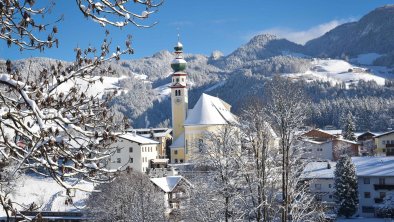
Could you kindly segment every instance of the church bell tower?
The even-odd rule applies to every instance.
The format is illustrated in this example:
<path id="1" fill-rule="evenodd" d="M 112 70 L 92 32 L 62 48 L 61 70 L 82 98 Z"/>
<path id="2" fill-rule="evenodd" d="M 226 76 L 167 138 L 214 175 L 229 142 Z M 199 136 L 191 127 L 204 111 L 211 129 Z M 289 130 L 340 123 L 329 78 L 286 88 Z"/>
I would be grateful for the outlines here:
<path id="1" fill-rule="evenodd" d="M 188 109 L 188 99 L 187 78 L 187 74 L 185 71 L 187 62 L 183 58 L 183 45 L 178 41 L 177 45 L 173 48 L 175 49 L 175 54 L 176 58 L 172 61 L 171 66 L 173 70 L 172 77 L 172 81 L 170 86 L 171 90 L 172 119 L 173 135 L 175 141 L 184 131 L 184 124 L 186 117 Z"/>

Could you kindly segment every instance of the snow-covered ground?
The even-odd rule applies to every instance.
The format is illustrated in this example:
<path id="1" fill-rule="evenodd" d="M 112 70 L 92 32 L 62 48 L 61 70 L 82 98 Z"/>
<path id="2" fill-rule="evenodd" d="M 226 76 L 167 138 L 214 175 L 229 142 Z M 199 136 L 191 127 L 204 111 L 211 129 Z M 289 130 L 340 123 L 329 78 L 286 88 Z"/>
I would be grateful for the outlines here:
<path id="1" fill-rule="evenodd" d="M 297 79 L 301 78 L 310 81 L 314 81 L 319 80 L 324 81 L 328 81 L 334 84 L 340 83 L 344 83 L 347 85 L 354 83 L 356 83 L 361 80 L 368 81 L 374 81 L 380 85 L 384 85 L 385 81 L 384 75 L 386 78 L 387 76 L 388 69 L 381 69 L 377 70 L 375 66 L 374 68 L 356 66 L 349 63 L 343 60 L 331 59 L 313 59 L 312 66 L 309 70 L 304 73 L 297 73 L 285 74 L 286 76 Z"/>
<path id="2" fill-rule="evenodd" d="M 55 182 L 52 178 L 46 178 L 39 176 L 26 175 L 22 175 L 17 181 L 17 182 L 11 195 L 10 193 L 12 201 L 23 205 L 24 206 L 30 206 L 33 202 L 41 208 L 38 210 L 49 211 L 75 211 L 85 206 L 85 200 L 89 197 L 90 192 L 86 192 L 78 190 L 75 191 L 75 195 L 72 199 L 73 201 L 73 205 L 66 205 L 65 203 L 67 195 L 66 194 L 66 190 Z M 82 181 L 78 183 L 77 187 L 87 191 L 92 191 L 94 188 L 94 184 Z M 1 208 L 0 213 L 1 216 L 5 216 L 5 213 Z M 19 207 L 20 210 L 23 210 L 22 207 Z"/>

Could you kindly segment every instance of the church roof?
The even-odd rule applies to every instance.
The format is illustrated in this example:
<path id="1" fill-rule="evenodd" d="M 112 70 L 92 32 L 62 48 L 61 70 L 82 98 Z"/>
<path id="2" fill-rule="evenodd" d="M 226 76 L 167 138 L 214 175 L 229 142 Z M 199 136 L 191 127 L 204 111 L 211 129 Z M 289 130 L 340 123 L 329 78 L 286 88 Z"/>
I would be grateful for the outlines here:
<path id="1" fill-rule="evenodd" d="M 188 112 L 187 118 L 185 121 L 185 126 L 192 125 L 223 125 L 231 123 L 238 123 L 235 117 L 230 111 L 230 105 L 218 98 L 203 93 L 197 102 L 193 109 Z"/>

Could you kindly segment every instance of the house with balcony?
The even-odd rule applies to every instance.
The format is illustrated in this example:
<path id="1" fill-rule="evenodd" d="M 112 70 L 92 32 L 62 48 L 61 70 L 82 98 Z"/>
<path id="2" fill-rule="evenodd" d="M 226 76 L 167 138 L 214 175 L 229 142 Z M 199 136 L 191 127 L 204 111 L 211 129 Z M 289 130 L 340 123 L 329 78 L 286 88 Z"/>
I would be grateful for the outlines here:
<path id="1" fill-rule="evenodd" d="M 351 157 L 352 161 L 355 166 L 358 180 L 359 206 L 357 214 L 363 217 L 376 217 L 378 208 L 382 205 L 386 196 L 394 194 L 394 157 Z M 316 200 L 321 202 L 331 207 L 336 202 L 333 198 L 333 194 L 335 190 L 334 183 L 334 173 L 336 166 L 336 164 L 332 162 L 312 162 L 307 164 L 303 172 L 302 177 L 309 182 L 310 192 L 316 195 Z M 388 206 L 394 209 L 394 203 L 393 206 Z"/>
<path id="2" fill-rule="evenodd" d="M 151 182 L 159 188 L 163 192 L 166 210 L 166 213 L 169 219 L 173 219 L 177 221 L 176 217 L 178 216 L 178 210 L 182 207 L 182 202 L 187 200 L 189 197 L 190 199 L 188 190 L 193 187 L 191 183 L 186 179 L 182 176 L 178 175 L 170 176 L 156 178 L 150 178 Z"/>
<path id="3" fill-rule="evenodd" d="M 394 156 L 394 130 L 387 132 L 378 135 L 374 137 L 375 147 L 375 151 L 377 156 Z"/>
<path id="4" fill-rule="evenodd" d="M 299 139 L 304 147 L 306 151 L 305 157 L 309 159 L 318 160 L 325 160 L 334 161 L 338 159 L 341 155 L 346 154 L 350 156 L 359 156 L 360 154 L 359 148 L 360 144 L 357 142 L 344 139 L 341 134 L 343 130 L 324 130 L 316 128 L 302 134 Z"/>

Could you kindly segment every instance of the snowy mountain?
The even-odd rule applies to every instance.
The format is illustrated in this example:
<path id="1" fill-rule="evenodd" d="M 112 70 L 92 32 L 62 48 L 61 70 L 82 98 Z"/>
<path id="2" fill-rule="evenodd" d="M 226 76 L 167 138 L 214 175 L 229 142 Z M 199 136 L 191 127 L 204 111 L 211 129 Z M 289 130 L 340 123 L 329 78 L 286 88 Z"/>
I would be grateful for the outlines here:
<path id="1" fill-rule="evenodd" d="M 270 34 L 264 34 L 253 37 L 249 42 L 241 46 L 228 55 L 215 51 L 209 56 L 197 54 L 185 54 L 185 59 L 188 63 L 187 70 L 190 89 L 189 98 L 191 108 L 203 91 L 212 95 L 219 96 L 232 105 L 235 112 L 246 101 L 242 98 L 253 96 L 262 96 L 263 83 L 274 75 L 282 75 L 297 79 L 305 80 L 313 88 L 315 84 L 328 84 L 332 87 L 339 85 L 353 88 L 359 82 L 375 81 L 378 86 L 384 86 L 388 79 L 393 79 L 394 75 L 391 67 L 394 63 L 394 42 L 390 40 L 394 38 L 394 6 L 385 6 L 372 11 L 358 21 L 341 25 L 318 38 L 310 41 L 303 46 L 284 39 L 280 39 Z M 170 64 L 174 57 L 173 53 L 163 50 L 151 56 L 139 59 L 125 60 L 103 64 L 104 69 L 110 68 L 115 72 L 104 79 L 102 85 L 97 84 L 90 89 L 92 94 L 98 94 L 100 90 L 116 90 L 120 92 L 113 102 L 113 107 L 123 113 L 133 121 L 134 127 L 143 127 L 154 126 L 170 117 L 169 88 L 171 69 Z M 43 58 L 24 59 L 12 62 L 26 77 L 57 64 L 58 60 Z M 327 89 L 331 93 L 335 94 L 337 89 L 332 92 Z M 63 65 L 69 63 L 62 61 Z M 79 83 L 82 88 L 84 83 Z"/>
<path id="2" fill-rule="evenodd" d="M 311 40 L 305 44 L 306 53 L 315 56 L 340 57 L 347 56 L 356 57 L 361 54 L 370 53 L 377 53 L 381 55 L 387 55 L 392 54 L 394 47 L 394 42 L 392 41 L 394 34 L 394 5 L 388 5 L 376 9 L 364 16 L 358 21 L 344 24 L 337 27 L 318 38 Z M 384 65 L 391 65 L 394 63 L 388 64 Z"/>

